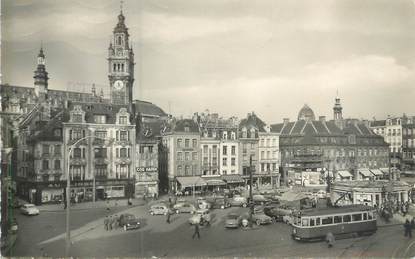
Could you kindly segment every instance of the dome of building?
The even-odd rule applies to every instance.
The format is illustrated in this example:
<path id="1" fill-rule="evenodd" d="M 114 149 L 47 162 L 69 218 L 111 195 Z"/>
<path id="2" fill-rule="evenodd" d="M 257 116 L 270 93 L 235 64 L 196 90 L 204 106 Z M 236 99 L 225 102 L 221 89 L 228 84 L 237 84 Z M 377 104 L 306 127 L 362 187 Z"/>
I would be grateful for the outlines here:
<path id="1" fill-rule="evenodd" d="M 306 103 L 301 109 L 298 114 L 298 120 L 315 120 L 315 116 L 313 111 Z"/>

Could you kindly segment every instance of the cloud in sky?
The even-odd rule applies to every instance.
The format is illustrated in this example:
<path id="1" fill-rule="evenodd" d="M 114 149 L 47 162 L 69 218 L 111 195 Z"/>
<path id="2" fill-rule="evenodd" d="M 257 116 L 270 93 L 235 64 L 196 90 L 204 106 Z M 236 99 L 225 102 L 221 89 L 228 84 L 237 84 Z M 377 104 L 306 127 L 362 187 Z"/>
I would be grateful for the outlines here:
<path id="1" fill-rule="evenodd" d="M 354 0 L 350 1 L 332 0 L 311 1 L 303 0 L 266 0 L 260 1 L 238 0 L 143 0 L 137 1 L 127 0 L 123 6 L 136 57 L 134 97 L 151 101 L 168 110 L 169 104 L 174 115 L 190 114 L 207 108 L 222 114 L 243 116 L 248 112 L 255 111 L 271 123 L 286 117 L 294 118 L 303 104 L 307 103 L 319 114 L 330 115 L 335 93 L 339 91 L 344 103 L 344 110 L 347 116 L 370 118 L 402 113 L 415 114 L 413 89 L 415 56 L 415 6 L 412 0 Z M 32 87 L 35 59 L 41 39 L 45 47 L 52 88 L 64 89 L 69 81 L 87 82 L 108 85 L 106 57 L 108 44 L 119 13 L 119 2 L 110 0 L 95 0 L 91 1 L 71 0 L 54 1 L 50 0 L 7 0 L 2 2 L 3 56 L 3 82 Z"/>

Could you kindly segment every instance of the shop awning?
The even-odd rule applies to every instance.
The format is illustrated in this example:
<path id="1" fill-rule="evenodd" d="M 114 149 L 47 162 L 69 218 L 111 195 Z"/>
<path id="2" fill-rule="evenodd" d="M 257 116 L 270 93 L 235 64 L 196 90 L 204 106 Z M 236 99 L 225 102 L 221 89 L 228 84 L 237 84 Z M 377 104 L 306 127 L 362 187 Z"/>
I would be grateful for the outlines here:
<path id="1" fill-rule="evenodd" d="M 349 178 L 354 176 L 348 171 L 344 170 L 343 170 L 342 171 L 338 171 L 338 174 L 343 178 Z"/>
<path id="2" fill-rule="evenodd" d="M 381 171 L 385 174 L 389 174 L 389 168 L 380 168 L 380 172 Z"/>
<path id="3" fill-rule="evenodd" d="M 244 183 L 244 179 L 239 175 L 222 175 L 222 180 L 229 184 L 236 183 Z"/>
<path id="4" fill-rule="evenodd" d="M 365 177 L 371 177 L 374 175 L 367 169 L 359 169 L 358 171 Z"/>
<path id="5" fill-rule="evenodd" d="M 376 176 L 383 176 L 383 172 L 381 170 L 377 169 L 370 169 L 371 172 Z"/>
<path id="6" fill-rule="evenodd" d="M 223 180 L 219 179 L 208 179 L 210 180 L 206 180 L 207 185 L 210 186 L 219 186 L 226 185 L 226 184 Z"/>
<path id="7" fill-rule="evenodd" d="M 176 180 L 180 183 L 182 188 L 188 187 L 199 186 L 204 186 L 206 185 L 206 181 L 200 177 L 196 176 L 190 176 L 186 177 L 176 177 Z"/>

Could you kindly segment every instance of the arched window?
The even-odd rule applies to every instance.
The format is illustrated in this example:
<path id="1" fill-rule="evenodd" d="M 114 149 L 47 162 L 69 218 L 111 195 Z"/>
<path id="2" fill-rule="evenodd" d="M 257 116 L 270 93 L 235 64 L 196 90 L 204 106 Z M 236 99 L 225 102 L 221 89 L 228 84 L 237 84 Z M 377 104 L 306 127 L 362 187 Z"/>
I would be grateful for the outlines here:
<path id="1" fill-rule="evenodd" d="M 117 44 L 120 45 L 121 45 L 122 39 L 121 35 L 120 37 L 119 35 L 117 39 Z"/>
<path id="2" fill-rule="evenodd" d="M 121 71 L 124 72 L 124 64 L 121 64 Z"/>
<path id="3" fill-rule="evenodd" d="M 116 64 L 113 64 L 113 72 L 117 71 L 116 70 Z"/>
<path id="4" fill-rule="evenodd" d="M 119 73 L 120 69 L 120 64 L 117 64 L 117 70 Z"/>

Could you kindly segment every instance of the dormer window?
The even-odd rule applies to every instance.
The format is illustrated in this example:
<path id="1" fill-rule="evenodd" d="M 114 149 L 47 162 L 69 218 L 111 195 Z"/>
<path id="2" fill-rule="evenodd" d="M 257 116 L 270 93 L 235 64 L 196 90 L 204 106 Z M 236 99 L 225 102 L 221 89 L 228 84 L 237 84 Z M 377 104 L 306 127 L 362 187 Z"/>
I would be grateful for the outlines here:
<path id="1" fill-rule="evenodd" d="M 236 139 L 236 135 L 235 132 L 231 132 L 231 139 L 234 140 Z"/>
<path id="2" fill-rule="evenodd" d="M 73 114 L 72 117 L 72 122 L 81 123 L 83 122 L 82 116 L 83 118 L 82 114 Z"/>
<path id="3" fill-rule="evenodd" d="M 227 132 L 223 132 L 222 136 L 224 140 L 225 138 L 225 140 L 228 139 L 228 137 Z"/>
<path id="4" fill-rule="evenodd" d="M 59 137 L 63 134 L 61 134 L 61 129 L 54 129 L 54 135 L 55 137 Z"/>
<path id="5" fill-rule="evenodd" d="M 243 138 L 247 138 L 247 129 L 244 127 L 242 130 L 242 136 Z"/>
<path id="6" fill-rule="evenodd" d="M 255 138 L 255 129 L 253 128 L 251 128 L 250 133 L 250 138 Z"/>
<path id="7" fill-rule="evenodd" d="M 79 123 L 83 123 L 84 121 L 84 117 L 85 113 L 82 109 L 80 105 L 75 105 L 73 109 L 70 113 L 70 121 L 72 122 Z"/>
<path id="8" fill-rule="evenodd" d="M 105 124 L 106 122 L 106 116 L 104 115 L 94 115 L 94 122 L 98 124 Z"/>
<path id="9" fill-rule="evenodd" d="M 127 116 L 119 116 L 119 124 L 127 124 Z"/>

